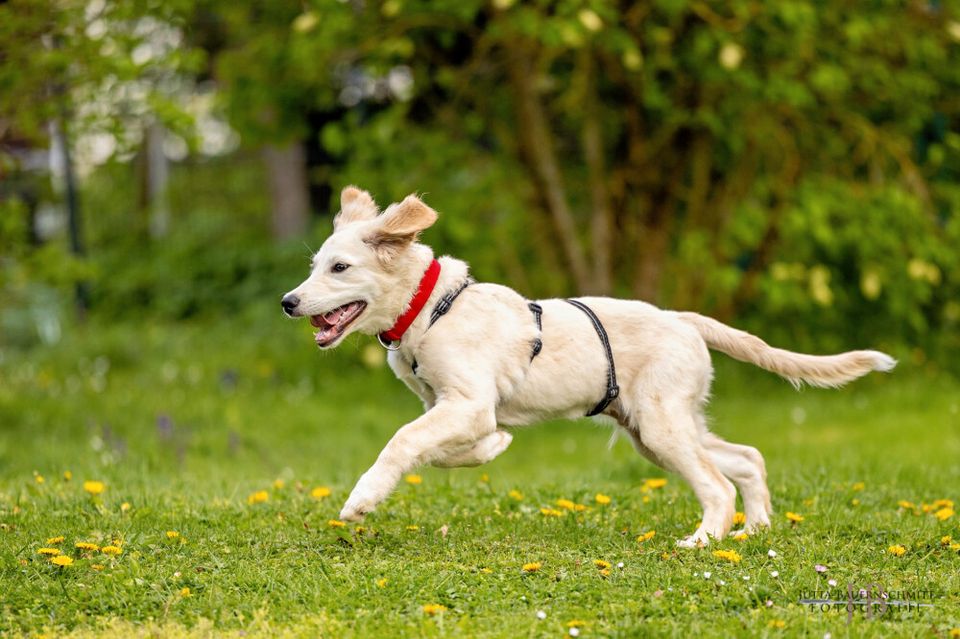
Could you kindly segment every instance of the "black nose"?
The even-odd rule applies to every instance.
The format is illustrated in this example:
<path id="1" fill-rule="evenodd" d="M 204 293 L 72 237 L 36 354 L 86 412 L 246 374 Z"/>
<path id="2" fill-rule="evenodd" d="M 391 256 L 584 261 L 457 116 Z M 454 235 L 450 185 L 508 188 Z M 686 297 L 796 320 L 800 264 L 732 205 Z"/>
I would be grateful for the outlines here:
<path id="1" fill-rule="evenodd" d="M 286 294 L 281 301 L 281 306 L 286 314 L 292 316 L 294 311 L 300 303 L 300 300 L 298 296 L 294 294 Z"/>

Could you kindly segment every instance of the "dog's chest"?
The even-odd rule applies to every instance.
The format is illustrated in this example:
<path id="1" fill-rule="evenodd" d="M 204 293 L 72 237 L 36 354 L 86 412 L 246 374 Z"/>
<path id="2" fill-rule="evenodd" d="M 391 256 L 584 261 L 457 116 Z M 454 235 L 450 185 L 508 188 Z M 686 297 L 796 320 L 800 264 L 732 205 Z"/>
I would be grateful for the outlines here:
<path id="1" fill-rule="evenodd" d="M 420 370 L 419 364 L 415 359 L 404 354 L 399 351 L 389 351 L 388 356 L 388 363 L 395 374 L 402 381 L 425 403 L 428 408 L 435 403 L 436 395 L 433 389 L 422 377 L 417 374 Z"/>

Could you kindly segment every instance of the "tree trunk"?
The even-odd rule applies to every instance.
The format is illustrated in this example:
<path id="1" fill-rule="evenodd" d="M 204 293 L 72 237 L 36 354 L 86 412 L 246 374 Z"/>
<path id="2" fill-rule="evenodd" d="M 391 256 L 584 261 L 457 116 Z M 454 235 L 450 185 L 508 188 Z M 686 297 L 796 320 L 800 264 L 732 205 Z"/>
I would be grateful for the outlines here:
<path id="1" fill-rule="evenodd" d="M 595 79 L 594 53 L 588 49 L 584 49 L 581 55 L 581 71 L 584 81 L 584 94 L 583 99 L 584 113 L 583 146 L 587 166 L 592 208 L 591 221 L 591 230 L 593 273 L 591 285 L 587 292 L 607 296 L 611 290 L 611 255 L 613 251 L 612 232 L 612 216 L 605 164 L 603 140 Z"/>
<path id="2" fill-rule="evenodd" d="M 518 134 L 522 157 L 548 209 L 571 273 L 579 291 L 585 291 L 591 288 L 587 261 L 579 241 L 574 219 L 568 204 L 553 140 L 548 124 L 548 118 L 537 92 L 535 71 L 529 57 L 520 44 L 513 44 L 506 62 L 516 110 Z"/>
<path id="3" fill-rule="evenodd" d="M 305 151 L 302 142 L 296 141 L 282 147 L 267 145 L 262 150 L 262 156 L 267 168 L 272 207 L 272 227 L 274 239 L 283 240 L 299 236 L 306 232 L 309 216 L 309 188 L 307 176 Z"/>
<path id="4" fill-rule="evenodd" d="M 167 189 L 169 177 L 169 164 L 163 150 L 164 127 L 154 120 L 148 127 L 146 131 L 144 156 L 145 164 L 145 201 L 149 215 L 149 229 L 151 238 L 163 238 L 168 234 L 170 223 L 170 213 Z"/>

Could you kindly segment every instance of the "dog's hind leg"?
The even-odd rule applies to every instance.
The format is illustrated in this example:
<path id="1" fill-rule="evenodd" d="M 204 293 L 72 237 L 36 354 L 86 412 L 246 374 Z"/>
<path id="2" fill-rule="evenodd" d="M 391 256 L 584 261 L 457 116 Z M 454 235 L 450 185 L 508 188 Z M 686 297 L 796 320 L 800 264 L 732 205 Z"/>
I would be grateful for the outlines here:
<path id="1" fill-rule="evenodd" d="M 769 527 L 772 510 L 769 491 L 766 482 L 766 471 L 763 457 L 757 449 L 752 447 L 728 442 L 703 429 L 701 440 L 714 463 L 724 475 L 735 483 L 741 494 L 744 506 L 745 522 L 744 530 L 735 531 L 734 534 L 755 532 L 759 527 Z"/>
<path id="2" fill-rule="evenodd" d="M 667 403 L 656 397 L 641 400 L 640 409 L 642 424 L 631 424 L 629 429 L 636 429 L 635 445 L 650 458 L 668 470 L 678 473 L 690 484 L 703 509 L 703 517 L 700 525 L 693 535 L 677 542 L 680 547 L 693 547 L 709 544 L 709 537 L 722 538 L 731 526 L 735 509 L 736 490 L 716 466 L 707 450 L 702 444 L 698 425 L 691 407 L 682 401 L 671 401 Z"/>
<path id="3" fill-rule="evenodd" d="M 479 466 L 490 461 L 505 451 L 512 441 L 513 436 L 508 432 L 498 429 L 467 448 L 455 451 L 444 457 L 430 461 L 433 466 L 446 468 Z"/>

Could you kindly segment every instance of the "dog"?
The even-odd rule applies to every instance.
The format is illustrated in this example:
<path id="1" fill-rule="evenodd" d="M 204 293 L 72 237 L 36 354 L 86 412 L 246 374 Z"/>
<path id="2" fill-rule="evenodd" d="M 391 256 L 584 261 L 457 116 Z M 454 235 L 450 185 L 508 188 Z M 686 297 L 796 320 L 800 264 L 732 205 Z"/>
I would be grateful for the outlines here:
<path id="1" fill-rule="evenodd" d="M 506 429 L 550 419 L 601 415 L 610 417 L 626 432 L 636 449 L 658 466 L 680 475 L 690 484 L 703 510 L 702 522 L 693 534 L 676 542 L 682 547 L 698 547 L 728 534 L 733 523 L 737 488 L 743 499 L 745 519 L 744 533 L 769 525 L 772 511 L 763 456 L 756 448 L 728 442 L 709 432 L 703 411 L 713 376 L 709 348 L 776 373 L 798 386 L 836 387 L 874 371 L 890 371 L 897 362 L 883 352 L 864 350 L 826 356 L 800 354 L 772 347 L 759 338 L 697 313 L 662 310 L 645 302 L 596 297 L 530 301 L 507 286 L 472 282 L 466 262 L 446 256 L 438 258 L 418 237 L 437 220 L 438 214 L 414 194 L 380 211 L 369 193 L 353 186 L 343 189 L 333 232 L 313 257 L 309 278 L 281 298 L 282 309 L 289 317 L 310 317 L 320 349 L 334 348 L 353 332 L 375 335 L 387 349 L 390 368 L 424 402 L 425 414 L 400 428 L 351 491 L 339 518 L 358 522 L 389 496 L 403 475 L 423 463 L 443 467 L 476 466 L 492 460 L 507 449 L 513 437 Z"/>

